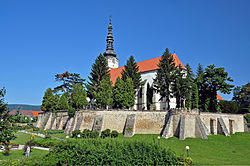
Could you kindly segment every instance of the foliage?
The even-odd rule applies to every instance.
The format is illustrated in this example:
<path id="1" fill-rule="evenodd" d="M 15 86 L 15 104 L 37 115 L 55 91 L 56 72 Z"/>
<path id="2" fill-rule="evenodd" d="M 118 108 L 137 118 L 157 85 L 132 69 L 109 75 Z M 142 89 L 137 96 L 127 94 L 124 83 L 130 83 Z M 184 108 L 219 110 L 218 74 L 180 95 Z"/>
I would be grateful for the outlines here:
<path id="1" fill-rule="evenodd" d="M 174 60 L 170 53 L 168 48 L 166 48 L 166 49 L 162 56 L 158 65 L 159 69 L 158 68 L 156 76 L 154 80 L 154 85 L 156 89 L 156 93 L 157 92 L 161 95 L 160 100 L 163 100 L 165 97 L 168 107 L 167 105 L 167 109 L 170 109 L 170 105 L 169 105 L 171 94 L 171 87 L 170 89 L 171 84 L 174 80 L 174 76 L 175 66 Z"/>
<path id="2" fill-rule="evenodd" d="M 81 138 L 82 136 L 82 134 L 80 130 L 74 130 L 72 133 L 72 138 L 78 138 L 78 136 L 79 134 Z"/>
<path id="3" fill-rule="evenodd" d="M 56 94 L 55 96 L 53 93 L 53 92 L 51 88 L 48 88 L 45 92 L 42 102 L 42 105 L 40 106 L 41 110 L 46 111 L 51 111 L 55 112 L 57 109 L 57 105 L 59 98 L 60 97 Z"/>
<path id="4" fill-rule="evenodd" d="M 90 138 L 91 136 L 91 131 L 87 129 L 84 129 L 83 133 L 82 131 L 82 137 L 85 138 Z"/>
<path id="5" fill-rule="evenodd" d="M 190 97 L 190 88 L 192 88 L 187 86 L 189 86 L 187 78 L 184 78 L 184 71 L 181 66 L 178 66 L 174 72 L 174 78 L 173 83 L 171 87 L 172 87 L 172 91 L 173 95 L 176 99 L 176 108 L 179 108 L 184 107 L 183 101 L 188 95 L 186 94 L 189 94 L 189 99 Z"/>
<path id="6" fill-rule="evenodd" d="M 192 102 L 194 97 L 194 93 L 196 93 L 192 90 L 196 87 L 192 87 L 194 86 L 194 75 L 190 66 L 188 62 L 185 67 L 186 67 L 186 76 L 184 80 L 185 86 L 184 85 L 185 92 L 184 90 L 185 100 L 186 98 L 185 102 L 186 104 L 185 103 L 186 108 L 192 108 Z"/>
<path id="7" fill-rule="evenodd" d="M 240 106 L 240 112 L 243 113 L 250 113 L 250 83 L 246 83 L 248 84 L 241 86 L 243 87 L 237 87 L 234 89 L 234 93 L 233 100 L 237 102 Z"/>
<path id="8" fill-rule="evenodd" d="M 101 53 L 96 59 L 94 64 L 92 66 L 91 72 L 89 77 L 89 80 L 86 86 L 87 90 L 87 94 L 90 99 L 92 100 L 96 99 L 96 96 L 95 96 L 97 88 L 99 85 L 101 80 L 105 78 L 109 77 L 109 70 L 108 65 L 105 58 Z"/>
<path id="9" fill-rule="evenodd" d="M 82 109 L 86 107 L 88 103 L 87 98 L 86 100 L 87 96 L 86 91 L 84 89 L 82 85 L 78 84 L 74 84 L 72 87 L 72 92 L 70 98 L 70 105 L 76 110 Z"/>
<path id="10" fill-rule="evenodd" d="M 68 110 L 69 105 L 67 99 L 66 94 L 62 94 L 59 100 L 58 101 L 57 106 L 58 110 Z"/>
<path id="11" fill-rule="evenodd" d="M 217 91 L 219 91 L 223 93 L 229 94 L 233 87 L 234 86 L 226 82 L 228 81 L 230 82 L 234 81 L 229 77 L 228 78 L 228 73 L 223 70 L 225 69 L 221 67 L 217 68 L 216 69 L 214 65 L 209 65 L 205 70 L 204 78 L 206 86 L 207 86 L 207 93 L 209 94 L 210 100 L 210 111 L 216 111 L 217 101 Z"/>
<path id="12" fill-rule="evenodd" d="M 198 109 L 199 107 L 199 93 L 198 88 L 196 83 L 193 83 L 192 88 L 192 109 L 196 109 L 194 108 Z"/>
<path id="13" fill-rule="evenodd" d="M 52 146 L 56 146 L 57 145 L 61 142 L 60 140 L 48 138 L 49 139 L 34 139 L 31 143 L 30 145 L 33 146 L 37 146 L 49 148 Z"/>
<path id="14" fill-rule="evenodd" d="M 113 130 L 110 134 L 111 138 L 115 138 L 118 137 L 119 133 L 115 130 Z"/>
<path id="15" fill-rule="evenodd" d="M 7 105 L 4 101 L 4 98 L 6 91 L 3 87 L 3 89 L 0 89 L 0 143 L 4 144 L 5 148 L 6 151 L 7 149 L 7 153 L 5 154 L 8 154 L 8 145 L 10 141 L 16 138 L 13 131 L 10 127 L 11 126 L 10 121 L 11 121 L 11 117 L 8 113 Z"/>
<path id="16" fill-rule="evenodd" d="M 132 56 L 130 56 L 129 59 L 124 67 L 124 68 L 121 73 L 122 77 L 122 80 L 126 82 L 128 78 L 131 78 L 133 82 L 134 89 L 139 89 L 144 83 L 141 78 L 141 73 L 139 71 L 139 67 L 135 61 L 134 57 Z"/>
<path id="17" fill-rule="evenodd" d="M 68 111 L 68 116 L 70 117 L 74 117 L 76 110 L 71 106 L 69 106 Z"/>
<path id="18" fill-rule="evenodd" d="M 55 88 L 54 89 L 55 92 L 62 91 L 63 93 L 67 93 L 71 91 L 74 85 L 77 84 L 83 85 L 85 80 L 85 79 L 80 78 L 80 74 L 74 73 L 70 73 L 67 71 L 61 74 L 56 74 L 55 76 L 55 80 L 59 82 L 61 82 L 63 83 Z"/>
<path id="19" fill-rule="evenodd" d="M 101 138 L 110 137 L 110 133 L 111 135 L 110 130 L 111 129 L 107 129 L 101 132 Z"/>
<path id="20" fill-rule="evenodd" d="M 217 101 L 217 93 L 219 90 L 222 94 L 223 93 L 229 94 L 233 87 L 234 86 L 228 83 L 233 81 L 229 76 L 228 78 L 228 73 L 224 71 L 224 68 L 220 67 L 217 68 L 213 65 L 209 65 L 204 71 L 201 65 L 199 64 L 198 70 L 197 72 L 197 76 L 195 80 L 199 90 L 199 101 L 200 109 L 205 111 L 209 111 L 213 112 L 214 111 L 218 111 L 217 108 L 218 108 Z"/>
<path id="21" fill-rule="evenodd" d="M 108 77 L 100 81 L 100 85 L 97 88 L 96 93 L 95 97 L 96 95 L 96 100 L 95 105 L 100 108 L 105 108 L 112 107 L 113 103 L 112 92 L 113 87 L 112 86 L 112 82 L 110 81 L 110 77 Z"/>
<path id="22" fill-rule="evenodd" d="M 127 78 L 126 82 L 124 82 L 119 76 L 116 80 L 115 86 L 113 91 L 114 107 L 117 108 L 121 108 L 119 109 L 125 108 L 129 108 L 133 106 L 134 106 L 135 98 L 135 90 L 133 88 L 133 83 L 131 78 Z"/>
<path id="23" fill-rule="evenodd" d="M 25 118 L 25 116 L 21 114 L 20 116 L 20 114 L 18 115 L 12 116 L 12 117 L 11 121 L 15 123 L 30 123 L 31 121 L 31 120 L 30 116 L 26 116 Z"/>
<path id="24" fill-rule="evenodd" d="M 247 123 L 250 123 L 250 114 L 248 114 L 243 117 L 246 119 Z"/>
<path id="25" fill-rule="evenodd" d="M 113 141 L 112 142 L 99 140 L 72 140 L 70 141 L 62 142 L 53 149 L 42 161 L 43 165 L 175 165 L 179 162 L 185 161 L 184 159 L 176 155 L 173 151 L 165 149 L 159 146 L 154 144 L 150 144 L 139 142 L 131 142 L 127 141 L 122 143 L 121 142 Z"/>
<path id="26" fill-rule="evenodd" d="M 238 104 L 234 101 L 230 101 L 222 100 L 218 102 L 218 104 L 223 114 L 224 113 L 238 113 L 239 109 L 239 108 Z"/>
<path id="27" fill-rule="evenodd" d="M 153 105 L 153 86 L 152 88 L 148 82 L 147 84 L 147 110 L 148 110 L 152 109 L 150 107 L 152 103 Z"/>

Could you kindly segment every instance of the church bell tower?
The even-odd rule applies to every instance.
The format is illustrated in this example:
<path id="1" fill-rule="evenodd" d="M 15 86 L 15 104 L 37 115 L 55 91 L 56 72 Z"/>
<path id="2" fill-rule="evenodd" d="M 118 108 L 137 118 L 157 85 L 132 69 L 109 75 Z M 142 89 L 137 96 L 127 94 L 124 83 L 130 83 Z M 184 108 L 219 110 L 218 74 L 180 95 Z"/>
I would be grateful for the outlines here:
<path id="1" fill-rule="evenodd" d="M 108 28 L 108 33 L 106 41 L 107 43 L 106 50 L 103 54 L 107 61 L 108 65 L 109 69 L 118 68 L 119 64 L 119 61 L 116 57 L 116 53 L 114 51 L 113 44 L 114 40 L 112 32 L 111 16 L 110 18 L 110 22 Z"/>

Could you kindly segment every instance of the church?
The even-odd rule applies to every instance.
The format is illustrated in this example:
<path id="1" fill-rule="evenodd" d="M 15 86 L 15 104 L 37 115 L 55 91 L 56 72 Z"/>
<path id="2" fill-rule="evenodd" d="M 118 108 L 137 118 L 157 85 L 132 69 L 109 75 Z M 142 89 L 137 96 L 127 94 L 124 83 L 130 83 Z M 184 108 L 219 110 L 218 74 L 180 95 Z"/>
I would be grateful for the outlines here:
<path id="1" fill-rule="evenodd" d="M 144 85 L 141 89 L 137 90 L 134 108 L 134 110 L 165 110 L 168 108 L 167 103 L 165 99 L 159 101 L 160 97 L 160 94 L 153 91 L 152 100 L 151 98 L 152 102 L 151 106 L 148 106 L 147 103 L 148 96 L 147 95 L 147 89 L 148 91 L 147 85 L 148 85 L 153 88 L 153 80 L 156 76 L 157 71 L 158 67 L 159 61 L 162 57 L 157 57 L 155 58 L 139 62 L 137 62 L 138 68 L 139 66 L 139 71 L 141 74 L 142 81 L 146 81 Z M 119 77 L 121 78 L 121 73 L 125 66 L 119 67 L 119 61 L 113 47 L 114 38 L 113 37 L 111 19 L 108 28 L 108 33 L 106 41 L 107 43 L 106 50 L 103 54 L 107 61 L 109 69 L 110 69 L 110 75 L 113 86 L 118 76 Z M 176 65 L 177 66 L 181 65 L 181 67 L 185 68 L 181 61 L 179 59 L 176 55 L 177 54 L 172 54 L 174 61 Z M 170 108 L 176 108 L 176 98 L 170 98 Z M 222 99 L 219 95 L 216 96 L 220 97 Z"/>

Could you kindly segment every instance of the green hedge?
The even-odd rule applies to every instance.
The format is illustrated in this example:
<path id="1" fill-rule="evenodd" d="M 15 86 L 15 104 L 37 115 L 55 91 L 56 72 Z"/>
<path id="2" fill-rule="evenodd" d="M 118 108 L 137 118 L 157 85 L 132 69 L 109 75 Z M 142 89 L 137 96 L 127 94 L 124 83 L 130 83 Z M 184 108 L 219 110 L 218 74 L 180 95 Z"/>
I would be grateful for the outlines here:
<path id="1" fill-rule="evenodd" d="M 156 144 L 143 143 L 139 142 L 131 142 L 125 141 L 121 143 L 113 140 L 93 139 L 79 139 L 77 140 L 68 140 L 61 142 L 55 146 L 51 152 L 41 161 L 34 161 L 33 165 L 38 165 L 42 163 L 42 165 L 181 165 L 186 163 L 184 158 L 176 155 L 173 151 L 164 149 Z"/>

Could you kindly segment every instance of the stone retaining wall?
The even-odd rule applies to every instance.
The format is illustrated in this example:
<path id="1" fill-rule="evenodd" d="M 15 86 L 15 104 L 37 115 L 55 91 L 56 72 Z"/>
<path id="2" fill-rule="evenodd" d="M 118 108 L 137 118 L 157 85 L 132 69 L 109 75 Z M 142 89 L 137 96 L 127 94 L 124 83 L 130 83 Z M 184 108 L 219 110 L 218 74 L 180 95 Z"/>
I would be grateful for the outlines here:
<path id="1" fill-rule="evenodd" d="M 134 117 L 134 122 L 133 134 L 157 134 L 164 133 L 164 138 L 168 138 L 174 136 L 180 137 L 180 130 L 182 139 L 189 137 L 200 137 L 205 138 L 204 133 L 205 131 L 206 135 L 213 134 L 217 134 L 221 126 L 218 123 L 218 118 L 222 119 L 225 125 L 223 126 L 224 130 L 226 128 L 229 134 L 233 134 L 236 132 L 244 132 L 244 119 L 243 115 L 239 114 L 229 114 L 207 113 L 200 113 L 200 114 L 196 111 L 182 111 L 178 110 L 166 111 L 130 111 L 116 110 L 110 111 L 82 110 L 77 113 L 75 117 L 69 118 L 66 111 L 60 111 L 56 114 L 48 112 L 44 114 L 40 114 L 37 123 L 37 127 L 45 129 L 51 128 L 52 129 L 63 129 L 67 134 L 72 132 L 73 130 L 78 129 L 82 131 L 86 129 L 92 130 L 94 127 L 95 119 L 101 116 L 103 119 L 102 124 L 98 128 L 102 131 L 106 129 L 115 130 L 120 133 L 124 133 L 126 122 L 127 117 L 133 115 Z M 186 117 L 182 119 L 182 123 L 179 122 L 182 116 Z M 203 137 L 201 136 L 201 132 L 203 133 Z M 199 120 L 197 121 L 197 115 Z M 197 125 L 198 121 L 200 123 Z M 167 128 L 164 130 L 165 126 Z"/>

